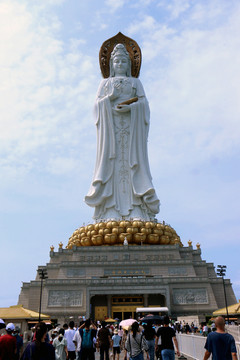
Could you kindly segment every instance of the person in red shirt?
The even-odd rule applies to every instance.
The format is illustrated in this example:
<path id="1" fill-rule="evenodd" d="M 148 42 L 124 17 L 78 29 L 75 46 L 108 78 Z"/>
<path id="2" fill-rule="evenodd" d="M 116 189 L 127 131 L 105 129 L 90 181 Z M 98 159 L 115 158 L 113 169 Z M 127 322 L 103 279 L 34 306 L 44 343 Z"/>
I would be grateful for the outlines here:
<path id="1" fill-rule="evenodd" d="M 8 325 L 7 323 L 6 330 L 7 334 L 0 337 L 0 360 L 6 360 L 4 359 L 11 360 L 15 360 L 17 350 L 17 346 L 16 337 L 15 338 L 12 334 L 15 329 L 15 327 L 13 323 L 9 323 Z"/>

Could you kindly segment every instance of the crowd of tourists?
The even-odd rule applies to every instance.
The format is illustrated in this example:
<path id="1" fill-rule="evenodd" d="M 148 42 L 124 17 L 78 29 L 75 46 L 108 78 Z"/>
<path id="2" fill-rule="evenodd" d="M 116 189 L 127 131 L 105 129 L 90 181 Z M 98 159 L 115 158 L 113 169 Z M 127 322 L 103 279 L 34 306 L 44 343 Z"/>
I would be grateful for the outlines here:
<path id="1" fill-rule="evenodd" d="M 77 328 L 73 321 L 60 327 L 48 331 L 47 325 L 43 322 L 38 323 L 33 330 L 31 339 L 23 351 L 23 341 L 19 334 L 19 330 L 11 323 L 6 325 L 6 335 L 0 336 L 0 360 L 91 360 L 95 360 L 95 353 L 100 351 L 100 360 L 119 360 L 120 352 L 125 360 L 144 360 L 144 353 L 147 360 L 175 360 L 175 351 L 178 357 L 180 354 L 175 331 L 188 333 L 189 329 L 188 326 L 183 326 L 178 322 L 172 325 L 168 316 L 164 316 L 161 324 L 154 324 L 151 322 L 140 324 L 136 321 L 133 321 L 131 326 L 123 329 L 118 325 L 108 325 L 104 320 L 100 326 L 100 322 L 94 322 L 89 319 L 82 321 Z M 223 318 L 219 317 L 215 321 L 215 330 L 208 334 L 205 346 L 206 351 L 203 360 L 207 360 L 212 355 L 213 360 L 237 360 L 237 354 L 234 338 L 224 330 L 225 323 Z"/>

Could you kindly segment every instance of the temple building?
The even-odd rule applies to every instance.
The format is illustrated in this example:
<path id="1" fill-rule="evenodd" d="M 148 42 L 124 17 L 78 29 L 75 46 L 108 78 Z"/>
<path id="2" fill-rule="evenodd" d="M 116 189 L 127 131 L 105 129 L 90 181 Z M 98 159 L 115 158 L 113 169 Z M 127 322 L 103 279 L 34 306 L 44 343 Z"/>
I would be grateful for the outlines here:
<path id="1" fill-rule="evenodd" d="M 157 230 L 161 226 L 164 232 L 170 234 L 158 236 L 158 244 L 156 237 L 154 243 L 147 239 L 141 242 L 134 241 L 134 236 L 129 231 L 125 233 L 129 240 L 124 242 L 117 237 L 112 237 L 112 244 L 85 245 L 87 240 L 81 240 L 82 228 L 76 230 L 70 239 L 66 249 L 60 244 L 56 252 L 52 246 L 50 253 L 50 262 L 43 267 L 47 270 L 48 279 L 44 280 L 42 308 L 42 312 L 63 323 L 68 321 L 71 316 L 77 321 L 80 316 L 90 317 L 97 320 L 101 320 L 107 317 L 122 319 L 132 317 L 137 319 L 136 307 L 167 307 L 169 315 L 175 318 L 186 316 L 198 322 L 204 321 L 207 315 L 211 315 L 213 311 L 225 306 L 222 279 L 217 277 L 212 263 L 206 263 L 201 257 L 200 245 L 193 249 L 191 241 L 185 248 L 176 232 L 170 226 L 163 224 L 146 223 L 144 227 L 152 225 L 151 231 Z M 40 294 L 40 280 L 38 274 L 35 280 L 28 283 L 23 283 L 19 301 L 25 307 L 38 311 Z M 225 279 L 228 304 L 235 304 L 236 300 L 230 281 Z M 111 222 L 105 230 L 110 229 L 110 234 L 114 234 L 113 230 L 124 225 Z M 170 239 L 162 238 L 167 244 L 161 244 L 161 236 L 170 236 Z M 128 231 L 135 226 L 128 225 Z"/>

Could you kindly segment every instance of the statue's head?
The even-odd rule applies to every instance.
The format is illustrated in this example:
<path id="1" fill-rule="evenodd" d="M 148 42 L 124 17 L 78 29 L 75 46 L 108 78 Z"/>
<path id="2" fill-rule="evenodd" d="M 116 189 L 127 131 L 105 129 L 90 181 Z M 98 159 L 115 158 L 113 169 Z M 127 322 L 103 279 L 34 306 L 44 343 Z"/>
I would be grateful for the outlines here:
<path id="1" fill-rule="evenodd" d="M 118 60 L 122 60 L 125 64 L 126 62 L 126 71 L 124 75 L 128 77 L 132 76 L 131 75 L 131 60 L 129 54 L 124 45 L 120 43 L 115 46 L 111 54 L 110 61 L 110 77 L 114 77 L 115 75 L 115 71 L 114 69 L 115 65 L 114 65 Z"/>

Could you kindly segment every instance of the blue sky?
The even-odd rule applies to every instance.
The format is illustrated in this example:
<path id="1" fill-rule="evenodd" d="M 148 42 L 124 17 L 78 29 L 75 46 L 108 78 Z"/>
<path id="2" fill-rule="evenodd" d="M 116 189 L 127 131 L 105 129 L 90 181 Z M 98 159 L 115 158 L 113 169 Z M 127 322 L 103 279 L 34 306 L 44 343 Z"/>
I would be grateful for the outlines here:
<path id="1" fill-rule="evenodd" d="M 73 231 L 84 223 L 90 223 L 94 211 L 82 202 L 89 188 L 94 169 L 96 145 L 96 133 L 93 116 L 93 104 L 101 76 L 98 60 L 98 53 L 102 43 L 120 31 L 138 42 L 142 50 L 143 61 L 140 75 L 151 109 L 151 126 L 149 136 L 149 157 L 154 186 L 161 202 L 161 211 L 158 217 L 159 221 L 164 220 L 176 229 L 185 246 L 190 238 L 195 249 L 197 242 L 201 244 L 202 258 L 209 262 L 227 265 L 227 277 L 231 279 L 236 296 L 240 298 L 239 248 L 240 238 L 240 180 L 240 121 L 240 84 L 239 80 L 240 54 L 240 5 L 238 0 L 101 0 L 50 0 L 2 0 L 0 6 L 0 62 L 1 68 L 0 99 L 0 214 L 1 248 L 1 288 L 0 307 L 17 304 L 22 281 L 26 282 L 35 279 L 37 266 L 48 263 L 50 246 L 57 248 L 61 240 L 65 247 Z"/>

